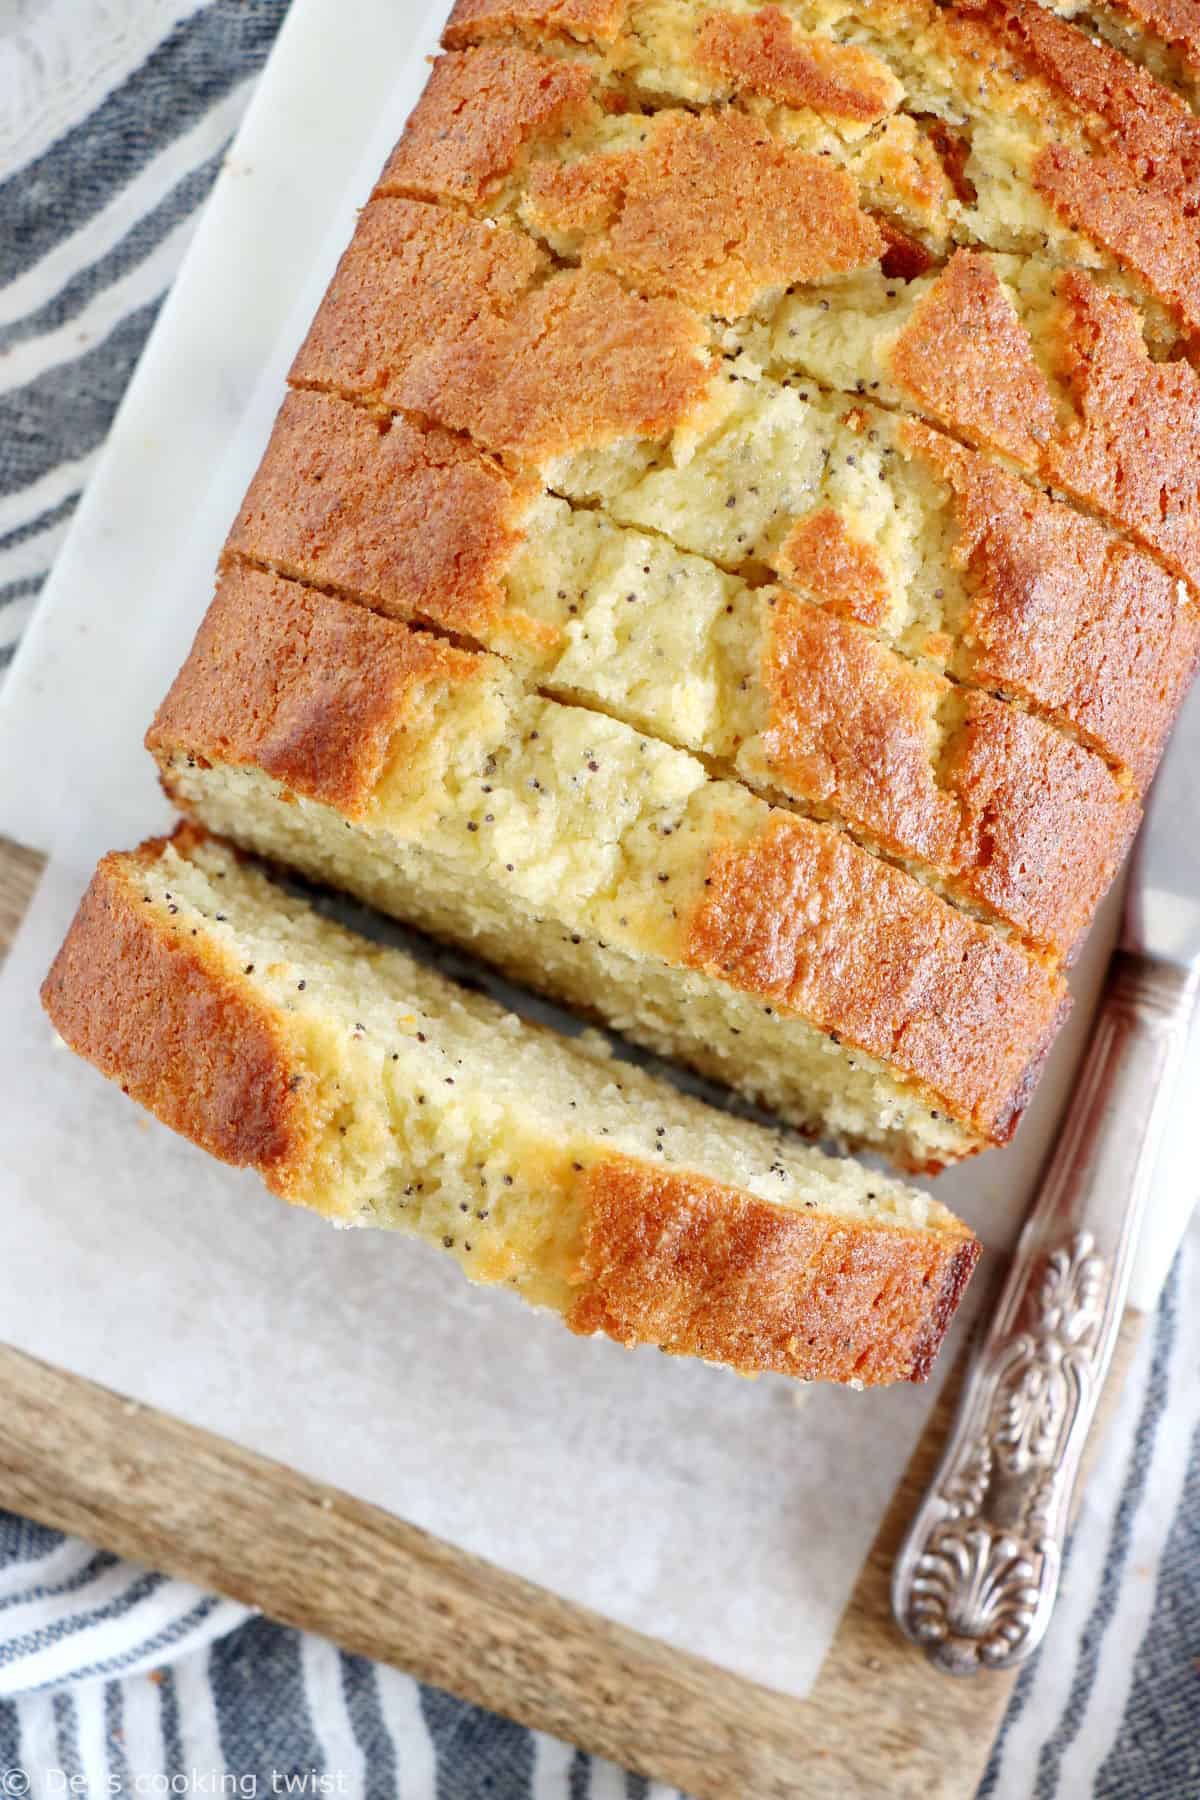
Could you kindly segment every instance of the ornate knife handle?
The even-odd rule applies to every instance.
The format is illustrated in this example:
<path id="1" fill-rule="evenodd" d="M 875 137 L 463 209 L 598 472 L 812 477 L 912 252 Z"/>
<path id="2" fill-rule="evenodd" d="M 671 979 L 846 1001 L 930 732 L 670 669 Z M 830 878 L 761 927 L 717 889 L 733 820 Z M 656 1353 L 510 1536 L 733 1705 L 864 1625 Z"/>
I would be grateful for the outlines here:
<path id="1" fill-rule="evenodd" d="M 1187 1032 L 1195 988 L 1183 969 L 1121 950 L 1112 960 L 1090 1047 L 992 1321 L 967 1373 L 957 1419 L 937 1474 L 914 1519 L 894 1569 L 891 1605 L 900 1628 L 940 1668 L 954 1674 L 1010 1668 L 1029 1656 L 1044 1636 L 1055 1599 L 1072 1492 L 1121 1319 L 1143 1210 Z"/>

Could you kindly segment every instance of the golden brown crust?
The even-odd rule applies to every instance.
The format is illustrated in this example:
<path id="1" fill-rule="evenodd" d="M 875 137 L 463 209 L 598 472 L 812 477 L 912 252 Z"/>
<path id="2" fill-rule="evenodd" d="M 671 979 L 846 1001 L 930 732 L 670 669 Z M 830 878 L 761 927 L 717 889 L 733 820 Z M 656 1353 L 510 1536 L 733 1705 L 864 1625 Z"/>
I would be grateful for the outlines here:
<path id="1" fill-rule="evenodd" d="M 823 38 L 800 36 L 779 6 L 767 6 L 752 15 L 710 11 L 697 34 L 694 55 L 700 67 L 729 81 L 734 92 L 756 93 L 793 108 L 812 108 L 823 115 L 873 125 L 896 109 L 904 92 L 884 63 L 859 47 L 839 45 Z"/>
<path id="2" fill-rule="evenodd" d="M 1069 962 L 1073 957 L 1128 848 L 1141 816 L 1135 793 L 1098 756 L 1035 717 L 978 692 L 963 697 L 964 717 L 942 752 L 941 779 L 957 804 L 957 836 L 950 864 L 972 897 Z"/>
<path id="3" fill-rule="evenodd" d="M 986 459 L 912 420 L 900 427 L 904 443 L 927 460 L 952 489 L 959 534 L 953 557 L 967 571 L 971 594 L 970 619 L 962 635 L 961 671 L 980 682 L 999 686 L 1068 723 L 1112 761 L 1123 764 L 1144 789 L 1195 666 L 1200 640 L 1200 614 L 1183 586 L 1147 557 L 1094 522 L 1039 492 Z"/>
<path id="4" fill-rule="evenodd" d="M 1194 219 L 1200 195 L 1200 124 L 1180 98 L 1119 51 L 1062 19 L 1035 0 L 958 0 L 958 10 L 982 21 L 1026 67 L 1072 104 L 1093 147 L 1091 151 L 1055 141 L 1040 152 L 1034 168 L 1034 183 L 1066 219 L 1138 274 L 1191 329 L 1200 328 L 1200 244 Z"/>
<path id="5" fill-rule="evenodd" d="M 271 574 L 234 564 L 225 571 L 190 653 L 147 733 L 147 748 L 166 759 L 181 746 L 191 758 L 259 766 L 290 791 L 324 802 L 353 818 L 363 816 L 386 763 L 391 742 L 401 725 L 420 726 L 446 688 L 479 678 L 480 659 L 430 635 L 402 630 L 362 609 L 340 603 Z"/>
<path id="6" fill-rule="evenodd" d="M 1038 466 L 1044 446 L 1056 430 L 1055 410 L 1049 388 L 1034 358 L 1031 342 L 1003 289 L 988 256 L 960 249 L 918 303 L 889 353 L 890 372 L 898 387 L 950 427 L 980 442 L 996 446 L 1027 465 Z"/>
<path id="7" fill-rule="evenodd" d="M 958 13 L 978 18 L 1003 39 L 1010 52 L 1073 104 L 1099 135 L 1101 124 L 1111 132 L 1113 141 L 1131 161 L 1144 158 L 1149 165 L 1170 161 L 1172 176 L 1194 174 L 1200 154 L 1200 125 L 1180 98 L 1118 50 L 1056 14 L 1036 0 L 954 0 Z"/>
<path id="8" fill-rule="evenodd" d="M 492 196 L 518 167 L 532 144 L 559 131 L 567 120 L 586 108 L 593 84 L 590 71 L 584 64 L 539 55 L 519 42 L 488 42 L 476 48 L 444 54 L 435 60 L 426 85 L 383 172 L 376 192 L 428 199 L 450 199 L 475 204 Z"/>
<path id="9" fill-rule="evenodd" d="M 1115 0 L 1117 9 L 1179 51 L 1186 62 L 1194 68 L 1200 61 L 1200 0 Z"/>
<path id="10" fill-rule="evenodd" d="M 1031 1070 L 1039 1067 L 1068 1005 L 1061 977 L 999 934 L 956 911 L 911 877 L 861 850 L 842 834 L 791 816 L 774 815 L 757 837 L 716 847 L 709 861 L 704 897 L 683 926 L 684 962 L 810 1021 L 905 1073 L 929 1098 L 997 1143 L 1011 1135 L 1031 1087 Z"/>
<path id="11" fill-rule="evenodd" d="M 176 931 L 144 897 L 137 880 L 138 868 L 157 861 L 167 840 L 147 842 L 135 856 L 109 855 L 100 863 L 42 988 L 41 1000 L 56 1030 L 69 1045 L 169 1126 L 226 1163 L 256 1167 L 279 1193 L 293 1190 L 309 1165 L 321 1123 L 311 1082 L 296 1081 L 300 1061 L 279 1018 L 206 941 Z"/>
<path id="12" fill-rule="evenodd" d="M 750 1372 L 772 1371 L 808 1378 L 875 1383 L 924 1379 L 980 1250 L 966 1227 L 938 1232 L 786 1209 L 692 1175 L 660 1170 L 624 1157 L 594 1164 L 584 1179 L 584 1234 L 579 1297 L 566 1322 L 584 1335 L 598 1330 L 626 1344 L 653 1343 L 673 1353 L 697 1356 Z"/>
<path id="13" fill-rule="evenodd" d="M 881 624 L 888 614 L 891 598 L 887 572 L 871 544 L 852 535 L 839 511 L 824 504 L 797 521 L 773 558 L 777 572 L 802 592 L 841 615 L 870 626 Z"/>
<path id="14" fill-rule="evenodd" d="M 635 150 L 586 156 L 573 162 L 538 165 L 530 176 L 529 195 L 535 221 L 555 230 L 590 232 L 583 254 L 585 266 L 612 269 L 645 293 L 670 295 L 726 318 L 744 315 L 768 289 L 868 267 L 880 258 L 885 244 L 879 229 L 859 205 L 853 179 L 828 161 L 778 142 L 765 128 L 735 109 L 695 115 L 680 111 L 661 114 L 648 125 L 645 143 Z"/>
<path id="15" fill-rule="evenodd" d="M 1060 373 L 1071 394 L 1076 416 L 1059 441 L 1050 446 L 1045 461 L 1046 474 L 1129 529 L 1200 590 L 1200 380 L 1186 360 L 1153 362 L 1146 348 L 1135 307 L 1079 273 L 1069 272 L 1060 279 L 1059 294 L 1062 303 Z"/>
<path id="16" fill-rule="evenodd" d="M 464 432 L 518 464 L 539 464 L 572 451 L 601 446 L 626 437 L 663 439 L 703 401 L 712 376 L 701 352 L 707 337 L 699 319 L 672 299 L 635 296 L 607 273 L 583 271 L 558 275 L 533 292 L 511 320 L 480 319 L 471 333 L 454 341 L 446 338 L 411 371 L 399 403 Z"/>
<path id="17" fill-rule="evenodd" d="M 1174 195 L 1155 192 L 1119 155 L 1084 156 L 1063 146 L 1051 145 L 1038 154 L 1033 171 L 1035 185 L 1071 225 L 1107 249 L 1119 262 L 1139 276 L 1192 333 L 1200 331 L 1200 241 L 1191 218 Z"/>
<path id="18" fill-rule="evenodd" d="M 606 43 L 616 39 L 624 20 L 629 0 L 456 0 L 441 40 L 447 48 L 456 48 L 485 38 L 521 31 L 553 37 L 569 37 L 589 42 Z"/>
<path id="19" fill-rule="evenodd" d="M 948 683 L 896 657 L 864 629 L 780 590 L 773 597 L 762 669 L 769 716 L 761 739 L 766 779 L 784 792 L 825 807 L 869 831 L 883 847 L 951 871 L 957 832 L 955 802 L 936 784 L 930 725 Z"/>
<path id="20" fill-rule="evenodd" d="M 266 451 L 227 541 L 226 553 L 270 565 L 284 575 L 351 593 L 387 616 L 422 620 L 463 635 L 503 632 L 533 644 L 558 634 L 509 608 L 502 577 L 520 541 L 520 519 L 530 491 L 463 439 L 436 428 L 422 429 L 400 417 L 382 418 L 334 395 L 298 390 L 286 396 Z"/>
<path id="21" fill-rule="evenodd" d="M 557 273 L 535 286 L 546 261 L 525 236 L 419 202 L 384 198 L 369 203 L 293 367 L 291 380 L 298 386 L 328 389 L 421 415 L 520 462 L 539 461 L 627 436 L 664 437 L 702 400 L 711 376 L 703 356 L 706 332 L 696 316 L 673 300 L 632 295 L 608 274 L 590 271 Z"/>
<path id="22" fill-rule="evenodd" d="M 763 675 L 769 706 L 760 773 L 745 757 L 746 772 L 801 800 L 824 807 L 897 856 L 920 860 L 947 879 L 951 893 L 985 907 L 1039 946 L 1069 958 L 1119 863 L 1137 819 L 1138 807 L 1101 758 L 1044 723 L 984 694 L 970 694 L 894 655 L 861 628 L 780 592 L 773 605 Z"/>
<path id="23" fill-rule="evenodd" d="M 1186 360 L 1154 362 L 1145 343 L 1136 306 L 1078 271 L 1065 271 L 1057 280 L 1058 305 L 1047 330 L 1057 369 L 1071 402 L 1071 413 L 1060 418 L 1028 338 L 986 254 L 960 250 L 915 308 L 889 355 L 890 374 L 916 404 L 971 441 L 1001 449 L 1128 530 L 1200 590 L 1200 381 Z"/>
<path id="24" fill-rule="evenodd" d="M 480 317 L 507 317 L 546 266 L 545 256 L 520 232 L 494 228 L 447 210 L 401 198 L 381 198 L 367 204 L 291 370 L 291 380 L 298 385 L 330 388 L 400 404 L 404 380 L 410 365 L 444 334 L 452 338 L 470 331 Z"/>
<path id="25" fill-rule="evenodd" d="M 974 1240 L 961 1244 L 950 1263 L 933 1309 L 928 1330 L 914 1350 L 910 1381 L 921 1382 L 927 1380 L 981 1253 L 979 1244 Z"/>

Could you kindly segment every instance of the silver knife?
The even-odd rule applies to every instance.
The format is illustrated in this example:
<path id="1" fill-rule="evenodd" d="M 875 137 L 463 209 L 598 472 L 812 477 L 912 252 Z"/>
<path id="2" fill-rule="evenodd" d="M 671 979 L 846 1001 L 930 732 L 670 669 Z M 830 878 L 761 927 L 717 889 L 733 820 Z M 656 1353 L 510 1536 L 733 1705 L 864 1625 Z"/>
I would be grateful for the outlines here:
<path id="1" fill-rule="evenodd" d="M 1010 1668 L 1031 1655 L 1045 1633 L 1054 1604 L 1073 1488 L 1121 1320 L 1141 1222 L 1180 1070 L 1200 974 L 1200 684 L 1187 702 L 1152 790 L 1134 851 L 1118 947 L 1113 954 L 1087 1052 L 991 1323 L 968 1371 L 956 1421 L 937 1473 L 918 1511 L 894 1567 L 891 1605 L 900 1628 L 940 1669 L 959 1675 Z"/>

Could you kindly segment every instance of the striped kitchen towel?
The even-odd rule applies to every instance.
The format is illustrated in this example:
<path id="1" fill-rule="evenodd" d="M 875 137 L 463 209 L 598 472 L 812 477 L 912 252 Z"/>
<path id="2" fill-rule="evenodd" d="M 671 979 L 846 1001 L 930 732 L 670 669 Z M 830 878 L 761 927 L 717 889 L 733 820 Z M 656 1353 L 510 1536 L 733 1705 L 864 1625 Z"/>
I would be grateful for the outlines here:
<path id="1" fill-rule="evenodd" d="M 285 0 L 249 0 L 197 8 L 188 0 L 0 0 L 0 671 L 8 664 L 65 532 L 161 302 L 192 234 L 197 215 L 286 9 Z"/>
<path id="2" fill-rule="evenodd" d="M 11 659 L 212 180 L 286 9 L 282 0 L 0 0 L 0 670 Z M 326 1793 L 412 1800 L 616 1800 L 668 1791 L 219 1599 L 8 1515 L 0 1515 L 0 1794 Z M 1126 1391 L 1071 1546 L 1059 1608 L 1043 1651 L 1022 1678 L 981 1793 L 989 1800 L 1200 1800 L 1200 1310 L 1191 1303 L 1200 1275 L 1200 1223 L 1186 1239 Z"/>

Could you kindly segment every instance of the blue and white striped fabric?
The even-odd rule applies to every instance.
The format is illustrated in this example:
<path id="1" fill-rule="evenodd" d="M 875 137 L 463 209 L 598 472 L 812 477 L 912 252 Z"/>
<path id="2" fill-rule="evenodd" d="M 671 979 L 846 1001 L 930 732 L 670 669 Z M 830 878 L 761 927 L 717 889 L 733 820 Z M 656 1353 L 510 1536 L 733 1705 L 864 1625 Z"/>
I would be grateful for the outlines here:
<path id="1" fill-rule="evenodd" d="M 221 158 L 282 19 L 283 0 L 0 0 L 0 669 L 11 659 Z M 623 1800 L 667 1791 L 258 1616 L 240 1607 L 0 1513 L 0 1794 L 331 1793 L 423 1800 Z M 1075 1533 L 1059 1610 L 1043 1653 L 1022 1678 L 981 1793 L 988 1800 L 1200 1800 L 1200 1315 L 1190 1301 L 1200 1279 L 1200 1226 L 1182 1249 Z"/>
<path id="2" fill-rule="evenodd" d="M 284 0 L 196 8 L 184 0 L 0 0 L 0 541 L 0 669 L 10 661 L 163 298 L 187 246 L 197 215 L 286 9 Z"/>

